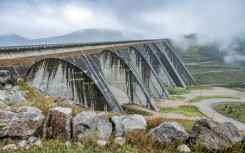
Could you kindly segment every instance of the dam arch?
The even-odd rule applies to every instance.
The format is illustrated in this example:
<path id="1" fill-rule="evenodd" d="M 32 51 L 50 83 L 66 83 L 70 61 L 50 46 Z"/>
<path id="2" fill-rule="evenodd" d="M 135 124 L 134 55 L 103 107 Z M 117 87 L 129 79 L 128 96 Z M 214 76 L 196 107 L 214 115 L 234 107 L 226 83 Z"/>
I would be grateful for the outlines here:
<path id="1" fill-rule="evenodd" d="M 109 50 L 105 50 L 101 52 L 100 59 L 100 63 L 103 75 L 111 91 L 114 96 L 119 102 L 121 105 L 124 104 L 134 104 L 139 105 L 145 107 L 151 107 L 146 96 L 140 86 L 135 77 L 128 66 L 127 65 L 117 54 Z"/>
<path id="2" fill-rule="evenodd" d="M 94 110 L 103 111 L 109 111 L 111 110 L 106 100 L 101 92 L 97 86 L 92 80 L 91 78 L 86 75 L 83 71 L 74 65 L 64 60 L 56 58 L 45 58 L 33 64 L 29 69 L 25 77 L 25 81 L 30 84 L 39 89 L 53 95 L 60 97 L 64 97 L 68 98 L 72 100 L 77 104 L 82 106 L 86 108 L 90 108 Z"/>

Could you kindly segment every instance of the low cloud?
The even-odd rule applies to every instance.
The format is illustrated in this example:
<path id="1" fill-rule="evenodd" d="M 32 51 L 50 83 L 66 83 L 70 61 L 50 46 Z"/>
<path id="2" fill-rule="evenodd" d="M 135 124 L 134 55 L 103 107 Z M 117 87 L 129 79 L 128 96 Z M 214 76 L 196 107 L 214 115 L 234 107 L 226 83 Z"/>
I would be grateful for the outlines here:
<path id="1" fill-rule="evenodd" d="M 59 35 L 86 28 L 99 28 L 116 29 L 126 31 L 132 31 L 142 33 L 147 38 L 166 38 L 164 37 L 177 38 L 180 34 L 197 33 L 205 40 L 227 39 L 245 32 L 245 22 L 244 18 L 245 10 L 245 1 L 243 0 L 188 0 L 130 0 L 102 0 L 98 1 L 90 0 L 81 0 L 83 1 L 72 0 L 68 1 L 64 0 L 10 0 L 0 0 L 0 7 L 1 12 L 0 17 L 0 34 L 16 33 L 29 38 L 38 38 Z"/>

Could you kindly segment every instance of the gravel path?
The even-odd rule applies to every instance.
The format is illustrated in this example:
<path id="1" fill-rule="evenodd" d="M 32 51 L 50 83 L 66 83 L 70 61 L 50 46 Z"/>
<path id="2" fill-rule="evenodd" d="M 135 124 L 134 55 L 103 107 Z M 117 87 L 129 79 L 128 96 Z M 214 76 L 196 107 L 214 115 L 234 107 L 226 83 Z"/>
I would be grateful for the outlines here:
<path id="1" fill-rule="evenodd" d="M 245 129 L 245 124 L 241 122 L 237 121 L 233 119 L 223 115 L 215 111 L 212 107 L 212 105 L 220 103 L 229 102 L 244 102 L 245 104 L 245 99 L 207 99 L 209 100 L 205 100 L 200 103 L 198 108 L 199 108 L 200 111 L 205 114 L 211 118 L 213 118 L 215 120 L 223 122 L 231 122 L 236 125 L 239 129 Z"/>

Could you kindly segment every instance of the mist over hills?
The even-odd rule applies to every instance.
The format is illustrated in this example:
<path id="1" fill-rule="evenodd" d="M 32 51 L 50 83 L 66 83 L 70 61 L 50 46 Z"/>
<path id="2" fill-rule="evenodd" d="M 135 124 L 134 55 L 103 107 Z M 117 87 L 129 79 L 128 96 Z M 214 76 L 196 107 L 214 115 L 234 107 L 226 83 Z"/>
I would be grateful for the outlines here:
<path id="1" fill-rule="evenodd" d="M 142 35 L 138 33 L 126 32 L 117 30 L 105 29 L 85 29 L 66 34 L 52 37 L 36 39 L 29 39 L 16 34 L 4 35 L 0 35 L 0 47 L 9 46 L 14 46 L 31 45 L 50 44 L 71 43 L 93 42 L 106 41 L 116 41 L 127 40 L 131 40 L 144 39 L 143 35 Z"/>

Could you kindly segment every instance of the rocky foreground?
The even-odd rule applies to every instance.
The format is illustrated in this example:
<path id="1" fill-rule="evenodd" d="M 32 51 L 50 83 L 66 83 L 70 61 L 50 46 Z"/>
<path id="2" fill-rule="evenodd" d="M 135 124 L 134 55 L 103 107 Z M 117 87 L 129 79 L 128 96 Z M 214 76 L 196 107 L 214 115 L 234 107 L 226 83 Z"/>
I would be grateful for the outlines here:
<path id="1" fill-rule="evenodd" d="M 71 108 L 55 107 L 48 110 L 48 114 L 45 116 L 39 108 L 28 106 L 21 106 L 13 105 L 13 103 L 23 103 L 25 100 L 25 93 L 21 91 L 16 87 L 14 82 L 6 71 L 0 71 L 0 82 L 1 86 L 0 93 L 0 140 L 9 139 L 18 140 L 18 143 L 11 143 L 6 145 L 1 148 L 3 150 L 11 150 L 24 149 L 28 150 L 34 146 L 42 148 L 43 141 L 51 139 L 59 139 L 64 141 L 65 145 L 69 146 L 72 141 L 82 146 L 85 141 L 89 138 L 94 139 L 98 147 L 105 147 L 110 145 L 116 145 L 120 147 L 124 146 L 128 135 L 139 135 L 146 132 L 148 141 L 158 143 L 165 145 L 180 144 L 177 149 L 181 152 L 190 152 L 197 145 L 201 145 L 208 151 L 222 151 L 232 147 L 238 143 L 244 141 L 244 137 L 237 127 L 230 123 L 221 123 L 205 118 L 197 120 L 190 132 L 186 132 L 183 126 L 175 122 L 165 122 L 147 131 L 147 123 L 144 117 L 140 115 L 115 115 L 111 117 L 107 117 L 104 112 L 84 111 L 74 115 Z M 113 144 L 111 144 L 110 139 L 113 138 Z"/>

